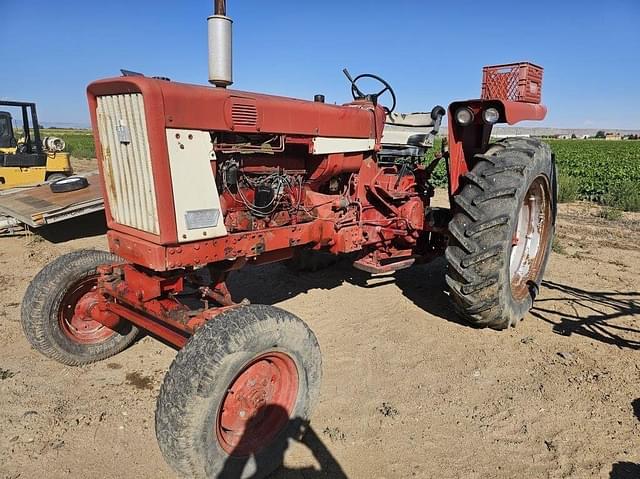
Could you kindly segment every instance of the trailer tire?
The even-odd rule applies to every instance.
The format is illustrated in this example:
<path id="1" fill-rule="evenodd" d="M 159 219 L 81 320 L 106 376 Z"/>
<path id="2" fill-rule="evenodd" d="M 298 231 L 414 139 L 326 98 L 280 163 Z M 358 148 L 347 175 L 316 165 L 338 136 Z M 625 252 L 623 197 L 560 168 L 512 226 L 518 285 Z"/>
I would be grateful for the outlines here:
<path id="1" fill-rule="evenodd" d="M 63 173 L 52 173 L 46 177 L 46 181 L 52 183 L 61 180 L 65 179 L 69 176 Z"/>
<path id="2" fill-rule="evenodd" d="M 448 264 L 446 279 L 454 308 L 466 320 L 474 326 L 504 329 L 516 324 L 530 310 L 541 283 L 550 252 L 555 228 L 557 193 L 555 162 L 549 146 L 537 140 L 509 138 L 492 145 L 487 152 L 476 156 L 473 170 L 465 175 L 460 193 L 453 198 L 453 217 L 449 225 L 450 240 L 445 253 Z"/>
<path id="3" fill-rule="evenodd" d="M 75 191 L 88 187 L 89 185 L 87 178 L 79 176 L 69 176 L 64 178 L 59 179 L 50 183 L 50 188 L 53 193 L 59 193 Z"/>
<path id="4" fill-rule="evenodd" d="M 290 438 L 300 438 L 319 393 L 321 377 L 321 354 L 316 337 L 303 321 L 292 314 L 273 306 L 249 305 L 225 311 L 199 329 L 176 357 L 165 377 L 158 397 L 155 420 L 157 441 L 167 462 L 180 476 L 189 478 L 246 477 L 257 478 L 266 476 L 280 465 Z M 267 384 L 265 377 L 272 378 Z"/>
<path id="5" fill-rule="evenodd" d="M 94 250 L 80 250 L 59 257 L 41 270 L 30 283 L 23 298 L 21 309 L 21 321 L 24 333 L 32 346 L 43 355 L 67 365 L 84 365 L 105 359 L 122 351 L 134 341 L 138 333 L 138 328 L 127 322 L 121 322 L 117 330 L 112 330 L 96 322 L 77 315 L 74 310 L 81 298 L 93 293 L 98 266 L 123 260 L 107 252 Z"/>

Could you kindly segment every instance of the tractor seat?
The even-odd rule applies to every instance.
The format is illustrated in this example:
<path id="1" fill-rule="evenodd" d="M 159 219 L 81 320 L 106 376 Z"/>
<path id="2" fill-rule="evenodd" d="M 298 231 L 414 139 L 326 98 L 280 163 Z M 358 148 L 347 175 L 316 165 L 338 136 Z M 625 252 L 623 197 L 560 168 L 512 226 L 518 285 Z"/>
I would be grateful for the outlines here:
<path id="1" fill-rule="evenodd" d="M 411 113 L 407 114 L 399 113 L 392 113 L 387 116 L 383 133 L 382 142 L 383 145 L 405 146 L 423 146 L 428 135 L 432 130 L 435 123 L 429 113 Z"/>
<path id="2" fill-rule="evenodd" d="M 432 148 L 436 135 L 439 131 L 441 120 L 445 110 L 440 107 L 435 107 L 431 113 L 393 113 L 387 114 L 381 142 L 383 147 L 378 157 L 422 157 L 428 148 Z"/>
<path id="3" fill-rule="evenodd" d="M 388 114 L 385 123 L 386 125 L 410 127 L 420 128 L 421 127 L 425 128 L 433 126 L 435 122 L 431 116 L 431 113 L 422 112 L 418 113 L 399 113 L 393 112 Z"/>

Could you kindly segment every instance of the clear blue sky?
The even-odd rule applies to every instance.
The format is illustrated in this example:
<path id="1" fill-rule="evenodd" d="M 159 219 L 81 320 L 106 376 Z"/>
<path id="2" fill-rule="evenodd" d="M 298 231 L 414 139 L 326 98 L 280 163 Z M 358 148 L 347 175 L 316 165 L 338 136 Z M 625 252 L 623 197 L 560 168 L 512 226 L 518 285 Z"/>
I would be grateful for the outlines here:
<path id="1" fill-rule="evenodd" d="M 234 88 L 306 98 L 322 92 L 330 102 L 345 102 L 349 99 L 348 86 L 340 72 L 345 65 L 354 73 L 375 72 L 390 81 L 399 96 L 399 111 L 427 110 L 437 103 L 445 105 L 454 99 L 478 97 L 483 64 L 530 60 L 546 67 L 543 100 L 550 109 L 544 125 L 558 127 L 640 129 L 640 0 L 542 0 L 530 1 L 478 0 L 440 1 L 414 0 L 378 1 L 228 0 L 228 13 L 234 20 Z M 212 10 L 212 1 L 112 0 L 88 1 L 0 0 L 3 39 L 0 43 L 0 98 L 37 101 L 42 122 L 89 123 L 84 89 L 91 80 L 118 75 L 121 68 L 193 83 L 207 82 L 206 17 Z"/>

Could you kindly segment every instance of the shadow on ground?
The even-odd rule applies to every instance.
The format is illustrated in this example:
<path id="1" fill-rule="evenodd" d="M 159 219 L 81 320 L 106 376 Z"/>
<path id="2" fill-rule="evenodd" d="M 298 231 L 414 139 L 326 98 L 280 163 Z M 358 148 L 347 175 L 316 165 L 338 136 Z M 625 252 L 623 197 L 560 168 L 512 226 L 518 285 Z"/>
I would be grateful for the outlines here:
<path id="1" fill-rule="evenodd" d="M 296 273 L 280 263 L 244 268 L 230 275 L 228 285 L 236 302 L 244 298 L 255 304 L 275 304 L 315 289 L 331 290 L 345 283 L 349 283 L 365 289 L 374 289 L 394 283 L 403 295 L 412 301 L 415 305 L 434 316 L 462 325 L 467 326 L 455 313 L 449 304 L 444 277 L 446 268 L 446 260 L 439 258 L 433 262 L 383 275 L 371 275 L 352 267 L 349 260 L 345 259 L 327 268 L 314 272 Z"/>
<path id="2" fill-rule="evenodd" d="M 640 464 L 638 464 L 624 461 L 626 462 L 618 462 L 613 464 L 610 474 L 610 479 L 636 479 L 640 478 Z M 632 402 L 632 408 L 637 419 L 640 420 L 640 397 Z"/>
<path id="3" fill-rule="evenodd" d="M 576 334 L 619 347 L 637 350 L 640 349 L 640 328 L 622 324 L 617 320 L 625 318 L 629 319 L 633 316 L 640 315 L 640 293 L 636 292 L 604 291 L 589 291 L 570 286 L 549 281 L 545 281 L 541 284 L 545 289 L 554 293 L 552 297 L 538 298 L 530 314 L 554 326 L 552 331 L 562 335 L 569 336 Z M 555 302 L 560 302 L 571 307 L 571 312 L 553 309 L 546 306 Z"/>
<path id="4" fill-rule="evenodd" d="M 53 243 L 62 243 L 81 238 L 86 238 L 104 235 L 107 231 L 105 215 L 102 210 L 97 212 L 67 220 L 61 223 L 56 223 L 44 226 L 36 230 L 36 233 L 43 237 L 44 239 Z"/>
<path id="5" fill-rule="evenodd" d="M 275 479 L 285 479 L 302 477 L 306 479 L 331 478 L 338 479 L 348 479 L 343 469 L 308 423 L 298 418 L 289 419 L 285 427 L 285 433 L 274 441 L 270 447 L 252 454 L 245 452 L 256 448 L 254 429 L 260 429 L 263 419 L 280 415 L 285 418 L 289 415 L 285 409 L 277 405 L 268 405 L 261 408 L 254 417 L 247 422 L 245 433 L 238 441 L 217 477 L 221 479 L 239 479 L 243 477 L 263 477 L 271 472 L 279 464 L 283 463 L 285 453 L 292 441 L 296 441 L 307 447 L 314 457 L 320 468 L 311 467 L 297 468 L 290 468 L 282 465 L 268 477 Z"/>

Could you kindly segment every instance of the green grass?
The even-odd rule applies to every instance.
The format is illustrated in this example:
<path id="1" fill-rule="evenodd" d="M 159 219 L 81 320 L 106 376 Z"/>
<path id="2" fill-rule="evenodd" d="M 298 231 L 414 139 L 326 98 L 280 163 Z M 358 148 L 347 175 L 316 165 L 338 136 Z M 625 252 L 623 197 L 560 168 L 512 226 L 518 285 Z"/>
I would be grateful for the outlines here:
<path id="1" fill-rule="evenodd" d="M 431 184 L 435 187 L 447 187 L 448 182 L 446 166 L 446 161 L 443 159 L 441 159 L 433 173 L 431 179 Z M 425 163 L 428 164 L 434 160 L 436 152 L 441 152 L 442 138 L 438 137 L 435 140 L 434 145 L 427 153 Z"/>
<path id="2" fill-rule="evenodd" d="M 556 253 L 565 255 L 567 253 L 566 249 L 557 236 L 554 236 L 552 242 L 552 250 Z"/>
<path id="3" fill-rule="evenodd" d="M 608 207 L 603 214 L 614 219 L 618 216 L 618 211 L 640 211 L 640 141 L 627 140 L 617 141 L 593 140 L 562 140 L 550 139 L 545 141 L 549 143 L 555 154 L 558 171 L 559 202 L 569 202 L 579 200 L 591 201 Z M 447 180 L 445 164 L 442 160 L 433 174 L 432 184 L 437 187 L 447 186 Z M 431 160 L 435 151 L 440 149 L 439 139 L 427 156 L 427 163 Z"/>
<path id="4" fill-rule="evenodd" d="M 580 187 L 578 179 L 571 176 L 560 175 L 558 181 L 558 202 L 563 203 L 571 202 L 575 201 L 579 199 L 579 189 Z"/>
<path id="5" fill-rule="evenodd" d="M 561 195 L 563 184 L 566 192 L 568 187 L 578 199 L 588 200 L 620 210 L 633 211 L 640 211 L 640 141 L 625 140 L 621 141 L 589 140 L 547 140 L 556 155 Z"/>
<path id="6" fill-rule="evenodd" d="M 617 221 L 622 219 L 623 215 L 622 210 L 612 207 L 605 206 L 605 207 L 601 209 L 598 215 L 600 217 L 610 221 Z"/>
<path id="7" fill-rule="evenodd" d="M 606 192 L 603 199 L 603 203 L 612 207 L 627 211 L 640 211 L 640 182 L 629 180 L 627 181 L 622 181 L 613 188 Z"/>
<path id="8" fill-rule="evenodd" d="M 41 137 L 50 136 L 55 136 L 64 140 L 66 144 L 66 151 L 76 158 L 95 158 L 95 148 L 91 130 L 71 129 L 45 129 L 41 130 Z"/>

